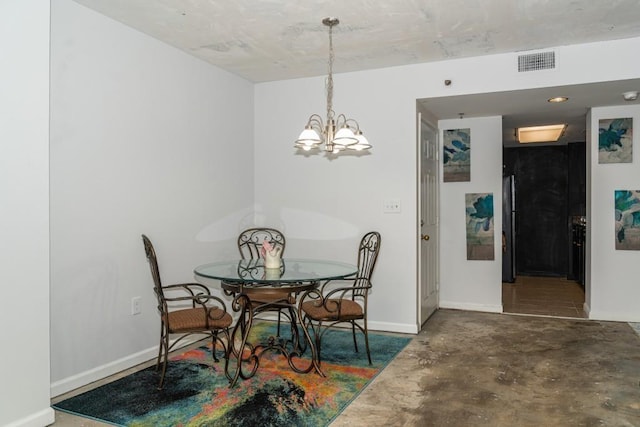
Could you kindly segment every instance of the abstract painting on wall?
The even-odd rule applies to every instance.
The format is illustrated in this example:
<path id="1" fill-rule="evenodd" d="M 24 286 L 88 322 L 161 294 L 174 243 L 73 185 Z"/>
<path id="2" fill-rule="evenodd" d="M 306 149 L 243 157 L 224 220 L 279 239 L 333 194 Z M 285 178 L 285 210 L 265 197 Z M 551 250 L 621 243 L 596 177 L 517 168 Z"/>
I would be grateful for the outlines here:
<path id="1" fill-rule="evenodd" d="M 470 181 L 470 160 L 471 156 L 470 145 L 470 128 L 458 129 L 444 130 L 443 135 L 443 182 L 457 182 Z"/>
<path id="2" fill-rule="evenodd" d="M 494 216 L 493 193 L 467 193 L 465 196 L 466 222 L 467 260 L 494 260 Z"/>
<path id="3" fill-rule="evenodd" d="M 615 190 L 614 194 L 615 206 L 615 246 L 616 250 L 640 250 L 640 190 Z"/>
<path id="4" fill-rule="evenodd" d="M 617 118 L 615 119 L 599 119 L 599 136 L 598 155 L 599 163 L 632 163 L 632 118 Z"/>

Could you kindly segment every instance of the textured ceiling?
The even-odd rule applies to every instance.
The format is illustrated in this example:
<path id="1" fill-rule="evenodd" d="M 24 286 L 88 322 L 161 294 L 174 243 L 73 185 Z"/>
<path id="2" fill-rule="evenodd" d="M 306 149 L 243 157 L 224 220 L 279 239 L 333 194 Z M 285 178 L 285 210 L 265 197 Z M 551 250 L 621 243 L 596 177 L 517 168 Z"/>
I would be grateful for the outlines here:
<path id="1" fill-rule="evenodd" d="M 322 1 L 266 0 L 74 0 L 81 4 L 220 67 L 254 82 L 277 80 L 326 74 L 328 53 L 328 32 L 321 22 L 327 16 L 337 16 L 341 22 L 334 30 L 334 45 L 336 53 L 335 72 L 354 71 L 474 56 L 544 48 L 554 46 L 633 37 L 640 35 L 640 0 L 326 0 Z"/>
<path id="2" fill-rule="evenodd" d="M 620 39 L 640 36 L 640 0 L 319 0 L 315 1 L 271 0 L 73 0 L 78 3 L 226 70 L 254 82 L 260 82 L 323 75 L 327 72 L 328 48 L 328 29 L 321 22 L 324 17 L 335 16 L 342 22 L 334 28 L 335 72 L 355 71 L 475 56 L 540 49 L 557 46 Z M 502 115 L 505 145 L 513 144 L 513 128 L 517 126 L 544 124 L 559 120 L 570 124 L 562 142 L 584 140 L 586 111 L 589 107 L 621 104 L 621 92 L 640 89 L 640 79 L 631 81 L 493 94 L 475 95 L 424 100 L 425 106 L 439 118 L 456 118 L 461 112 L 467 117 Z M 545 100 L 551 95 L 571 95 L 570 102 L 550 107 Z"/>

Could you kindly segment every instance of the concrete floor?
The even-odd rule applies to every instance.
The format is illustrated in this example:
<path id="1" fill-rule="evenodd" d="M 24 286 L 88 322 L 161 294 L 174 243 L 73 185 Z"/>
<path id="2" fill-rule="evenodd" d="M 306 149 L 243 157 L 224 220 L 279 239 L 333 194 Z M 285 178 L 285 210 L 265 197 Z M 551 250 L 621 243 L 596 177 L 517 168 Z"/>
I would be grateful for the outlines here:
<path id="1" fill-rule="evenodd" d="M 623 323 L 444 310 L 439 310 L 428 322 L 425 329 L 373 383 L 336 420 L 331 426 L 533 426 L 640 426 L 640 338 L 629 324 Z"/>
<path id="2" fill-rule="evenodd" d="M 640 426 L 640 338 L 629 324 L 623 323 L 445 310 L 439 310 L 431 318 L 424 329 L 349 407 L 332 423 L 331 427 L 350 426 L 537 426 Z M 56 426 L 102 426 L 106 424 L 56 412 Z"/>

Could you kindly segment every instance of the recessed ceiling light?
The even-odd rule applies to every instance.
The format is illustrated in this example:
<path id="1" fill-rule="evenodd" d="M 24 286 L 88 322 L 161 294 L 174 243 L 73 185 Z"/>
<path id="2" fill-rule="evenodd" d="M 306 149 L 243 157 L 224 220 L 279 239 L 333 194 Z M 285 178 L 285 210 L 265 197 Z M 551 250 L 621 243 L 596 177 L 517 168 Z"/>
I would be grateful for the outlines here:
<path id="1" fill-rule="evenodd" d="M 553 103 L 557 103 L 566 102 L 569 98 L 565 96 L 556 96 L 558 97 L 553 97 L 547 100 L 547 102 Z"/>
<path id="2" fill-rule="evenodd" d="M 553 142 L 556 142 L 563 134 L 566 128 L 566 124 L 557 124 L 553 125 L 537 126 L 517 128 L 517 136 L 519 143 Z"/>

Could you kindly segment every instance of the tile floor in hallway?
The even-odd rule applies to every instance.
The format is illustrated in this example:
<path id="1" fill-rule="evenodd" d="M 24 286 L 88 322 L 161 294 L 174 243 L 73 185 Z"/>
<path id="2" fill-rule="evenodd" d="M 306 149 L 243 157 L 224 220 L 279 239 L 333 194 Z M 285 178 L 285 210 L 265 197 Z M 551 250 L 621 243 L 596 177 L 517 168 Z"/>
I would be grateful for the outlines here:
<path id="1" fill-rule="evenodd" d="M 586 318 L 584 310 L 585 295 L 583 287 L 577 282 L 560 277 L 520 276 L 516 276 L 515 283 L 502 283 L 502 295 L 503 309 L 505 313 L 521 314 L 544 315 L 557 317 Z"/>

